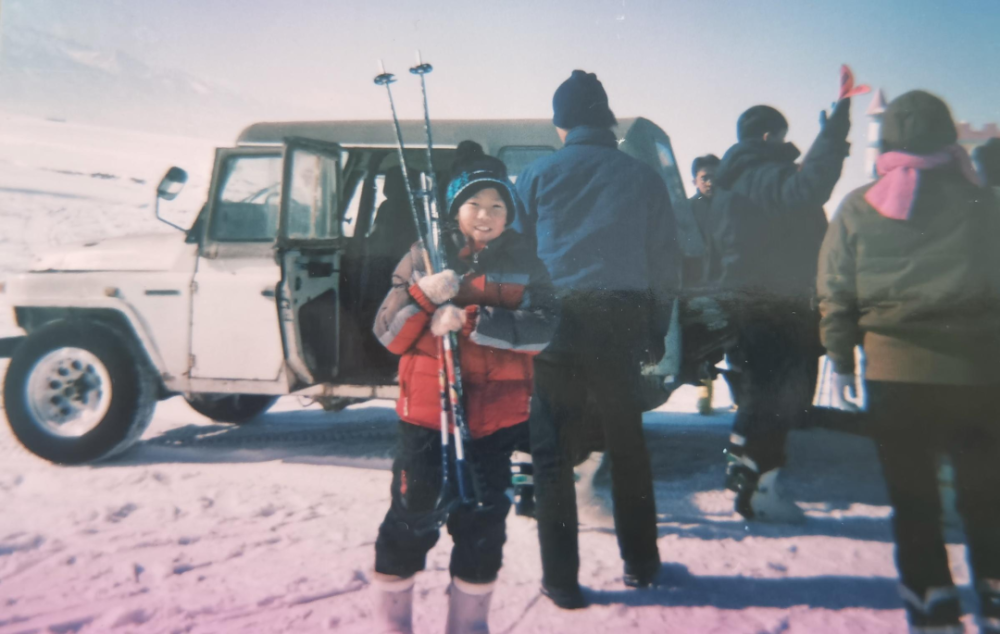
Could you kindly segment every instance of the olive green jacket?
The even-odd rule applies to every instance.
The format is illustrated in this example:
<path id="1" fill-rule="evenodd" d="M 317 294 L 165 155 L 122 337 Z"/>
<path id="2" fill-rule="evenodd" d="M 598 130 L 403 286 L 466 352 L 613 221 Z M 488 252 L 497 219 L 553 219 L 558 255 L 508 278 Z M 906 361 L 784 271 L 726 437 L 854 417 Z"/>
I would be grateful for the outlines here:
<path id="1" fill-rule="evenodd" d="M 854 373 L 854 346 L 862 344 L 867 358 L 866 375 L 867 380 L 966 385 L 994 383 L 1000 379 L 1000 209 L 992 192 L 969 184 L 957 171 L 939 170 L 924 172 L 910 219 L 902 221 L 885 218 L 863 199 L 871 184 L 848 194 L 829 226 L 820 254 L 818 283 L 821 317 L 821 338 L 838 373 Z"/>

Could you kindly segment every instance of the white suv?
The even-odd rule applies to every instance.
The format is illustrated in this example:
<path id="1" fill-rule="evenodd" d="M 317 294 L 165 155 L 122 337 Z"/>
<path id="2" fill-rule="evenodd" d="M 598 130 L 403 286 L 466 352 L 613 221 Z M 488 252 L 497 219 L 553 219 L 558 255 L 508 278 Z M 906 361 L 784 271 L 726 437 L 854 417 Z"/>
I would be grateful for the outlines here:
<path id="1" fill-rule="evenodd" d="M 16 436 L 33 453 L 58 463 L 95 461 L 123 451 L 139 438 L 151 419 L 157 400 L 181 393 L 196 410 L 218 421 L 242 423 L 262 413 L 281 395 L 294 393 L 329 399 L 395 398 L 396 361 L 370 332 L 375 314 L 391 283 L 391 271 L 416 234 L 406 201 L 388 191 L 393 171 L 401 183 L 392 127 L 387 121 L 305 123 L 260 123 L 243 130 L 236 147 L 217 150 L 209 197 L 193 226 L 185 231 L 96 241 L 40 257 L 30 271 L 0 281 L 0 309 L 13 311 L 18 330 L 0 338 L 0 356 L 11 358 L 4 387 L 6 415 Z M 514 178 L 530 161 L 554 151 L 560 145 L 551 122 L 540 120 L 446 121 L 435 124 L 435 163 L 443 185 L 457 143 L 470 138 L 506 162 Z M 622 148 L 655 166 L 668 183 L 688 252 L 700 249 L 667 135 L 646 119 L 621 121 Z M 411 170 L 426 170 L 422 121 L 402 122 Z M 158 199 L 175 197 L 188 175 L 172 167 L 158 187 Z"/>

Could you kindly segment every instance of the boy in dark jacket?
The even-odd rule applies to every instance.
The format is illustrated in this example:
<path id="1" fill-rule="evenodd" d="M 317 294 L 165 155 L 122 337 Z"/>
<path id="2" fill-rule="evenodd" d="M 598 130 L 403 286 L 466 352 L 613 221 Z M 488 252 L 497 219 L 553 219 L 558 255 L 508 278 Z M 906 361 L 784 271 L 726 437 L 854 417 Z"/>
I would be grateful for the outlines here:
<path id="1" fill-rule="evenodd" d="M 556 323 L 555 297 L 546 270 L 522 235 L 506 230 L 513 219 L 516 197 L 501 161 L 487 156 L 479 155 L 461 163 L 449 187 L 447 216 L 452 222 L 446 235 L 449 269 L 428 275 L 420 248 L 415 244 L 395 270 L 392 287 L 380 310 L 373 330 L 388 350 L 400 356 L 399 441 L 393 467 L 392 502 L 378 533 L 375 565 L 377 634 L 411 634 L 414 577 L 425 565 L 426 554 L 438 540 L 440 523 L 446 519 L 453 542 L 447 634 L 488 633 L 487 617 L 492 590 L 501 565 L 506 516 L 509 510 L 510 459 L 513 449 L 520 444 L 532 394 L 532 357 L 547 345 Z M 442 482 L 441 438 L 440 359 L 437 337 L 459 332 L 459 351 L 467 421 L 473 440 L 467 448 L 481 506 L 459 505 L 448 511 L 435 508 Z M 444 501 L 451 501 L 456 491 L 444 491 Z M 456 485 L 453 471 L 448 483 Z"/>
<path id="2" fill-rule="evenodd" d="M 1000 433 L 996 392 L 1000 386 L 1000 267 L 996 248 L 1000 241 L 1000 211 L 993 197 L 979 187 L 967 154 L 956 142 L 957 134 L 947 105 L 924 91 L 911 91 L 891 102 L 884 113 L 877 182 L 849 193 L 835 215 L 823 243 L 818 276 L 822 340 L 835 367 L 839 389 L 854 387 L 854 347 L 862 344 L 866 354 L 867 419 L 875 439 L 893 510 L 892 522 L 901 588 L 912 632 L 961 632 L 959 594 L 952 581 L 940 519 L 942 510 L 937 478 L 937 459 L 949 455 L 954 467 L 958 510 L 963 520 L 973 578 L 980 595 L 980 632 L 1000 633 Z"/>
<path id="3" fill-rule="evenodd" d="M 739 223 L 740 265 L 731 268 L 740 278 L 730 281 L 740 295 L 737 311 L 739 339 L 728 355 L 739 370 L 740 401 L 728 450 L 727 486 L 737 493 L 736 510 L 749 519 L 780 522 L 799 522 L 805 518 L 796 504 L 781 497 L 775 487 L 779 468 L 784 464 L 786 435 L 811 408 L 821 352 L 817 330 L 818 319 L 813 306 L 815 268 L 827 221 L 823 207 L 839 178 L 848 147 L 850 99 L 839 101 L 801 165 L 795 163 L 801 152 L 785 139 L 789 125 L 782 114 L 770 106 L 755 106 L 742 113 L 737 124 L 738 142 L 727 151 L 715 175 L 715 187 L 740 195 L 754 206 Z"/>
<path id="4" fill-rule="evenodd" d="M 740 212 L 731 192 L 717 190 L 714 186 L 715 173 L 721 160 L 712 153 L 695 159 L 692 165 L 692 178 L 697 191 L 690 199 L 691 209 L 705 248 L 704 256 L 696 258 L 685 258 L 683 277 L 684 286 L 698 294 L 720 298 L 725 291 L 726 280 L 733 272 L 728 270 L 736 248 L 733 233 L 735 219 L 733 215 Z M 699 363 L 698 376 L 700 381 L 697 406 L 700 414 L 707 415 L 712 413 L 713 384 L 717 371 L 714 366 L 725 358 L 723 351 L 718 350 Z M 732 373 L 727 371 L 725 376 L 735 404 L 738 387 Z M 685 333 L 701 334 L 704 326 L 691 326 Z"/>
<path id="5" fill-rule="evenodd" d="M 616 123 L 603 87 L 594 75 L 575 70 L 553 97 L 554 123 L 566 147 L 530 165 L 516 183 L 527 210 L 519 219 L 519 228 L 535 244 L 560 296 L 560 324 L 549 348 L 535 359 L 535 385 L 530 424 L 538 525 L 543 567 L 543 592 L 562 608 L 578 608 L 587 605 L 579 585 L 578 519 L 573 475 L 572 438 L 581 431 L 585 407 L 600 420 L 611 465 L 615 525 L 625 569 L 625 585 L 645 586 L 654 581 L 660 567 L 652 473 L 642 431 L 642 412 L 638 396 L 640 356 L 654 338 L 664 334 L 653 327 L 656 301 L 670 307 L 679 272 L 673 216 L 664 182 L 653 169 L 618 150 L 613 127 Z"/>

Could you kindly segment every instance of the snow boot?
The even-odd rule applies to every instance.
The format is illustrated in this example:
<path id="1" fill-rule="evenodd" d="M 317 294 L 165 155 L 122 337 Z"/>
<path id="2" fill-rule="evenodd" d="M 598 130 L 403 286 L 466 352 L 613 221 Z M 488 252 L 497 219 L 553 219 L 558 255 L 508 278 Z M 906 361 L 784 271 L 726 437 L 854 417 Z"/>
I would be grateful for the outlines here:
<path id="1" fill-rule="evenodd" d="M 803 524 L 806 519 L 804 512 L 792 501 L 783 496 L 777 484 L 779 469 L 773 469 L 760 475 L 753 493 L 749 502 L 753 515 L 753 519 L 763 522 L 785 524 Z"/>
<path id="2" fill-rule="evenodd" d="M 541 588 L 541 593 L 548 598 L 558 607 L 565 610 L 573 610 L 586 608 L 589 604 L 578 584 L 571 587 L 560 587 L 547 585 L 543 580 Z"/>
<path id="3" fill-rule="evenodd" d="M 978 584 L 980 607 L 978 622 L 982 634 L 1000 634 L 1000 579 L 983 579 Z"/>
<path id="4" fill-rule="evenodd" d="M 625 562 L 624 567 L 623 583 L 628 587 L 633 588 L 645 588 L 655 584 L 661 569 L 661 563 L 658 559 L 640 562 Z"/>
<path id="5" fill-rule="evenodd" d="M 488 617 L 490 604 L 495 582 L 483 583 L 472 583 L 453 577 L 449 592 L 449 608 L 446 626 L 446 634 L 489 634 Z"/>
<path id="6" fill-rule="evenodd" d="M 413 634 L 412 621 L 412 610 L 415 575 L 405 578 L 393 575 L 388 575 L 375 572 L 372 586 L 374 595 L 374 617 L 375 623 L 374 634 Z"/>
<path id="7" fill-rule="evenodd" d="M 900 585 L 900 593 L 904 601 L 909 623 L 909 630 L 911 634 L 961 634 L 965 631 L 960 621 L 961 615 L 961 607 L 957 590 L 954 586 L 936 587 L 928 588 L 922 597 L 906 586 Z"/>
<path id="8" fill-rule="evenodd" d="M 805 522 L 805 514 L 794 502 L 782 496 L 780 488 L 777 484 L 779 469 L 772 469 L 760 475 L 756 462 L 742 453 L 741 447 L 732 443 L 725 451 L 727 461 L 726 474 L 726 487 L 736 493 L 735 510 L 747 519 L 770 523 L 791 524 L 801 524 Z"/>

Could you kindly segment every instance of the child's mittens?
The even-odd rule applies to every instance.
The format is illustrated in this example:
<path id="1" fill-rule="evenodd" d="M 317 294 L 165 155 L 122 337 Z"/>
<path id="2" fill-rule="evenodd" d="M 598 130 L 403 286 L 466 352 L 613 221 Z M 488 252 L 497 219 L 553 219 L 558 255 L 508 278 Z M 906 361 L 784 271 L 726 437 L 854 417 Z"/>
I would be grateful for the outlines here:
<path id="1" fill-rule="evenodd" d="M 440 272 L 420 278 L 416 283 L 426 298 L 435 304 L 440 305 L 444 304 L 456 296 L 459 291 L 461 281 L 461 277 L 453 270 L 447 269 Z"/>
<path id="2" fill-rule="evenodd" d="M 438 308 L 433 315 L 431 321 L 431 332 L 436 336 L 440 337 L 452 332 L 456 332 L 461 330 L 465 324 L 467 317 L 467 312 L 463 309 L 449 303 L 446 303 Z"/>

